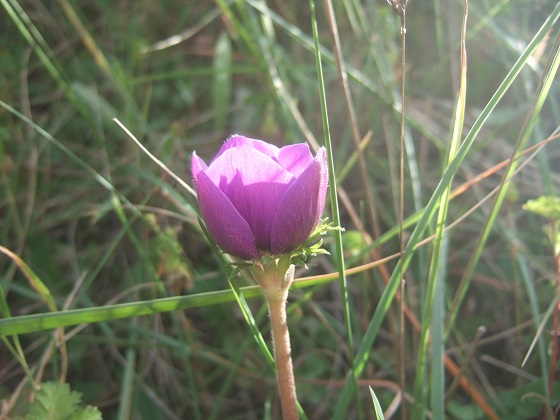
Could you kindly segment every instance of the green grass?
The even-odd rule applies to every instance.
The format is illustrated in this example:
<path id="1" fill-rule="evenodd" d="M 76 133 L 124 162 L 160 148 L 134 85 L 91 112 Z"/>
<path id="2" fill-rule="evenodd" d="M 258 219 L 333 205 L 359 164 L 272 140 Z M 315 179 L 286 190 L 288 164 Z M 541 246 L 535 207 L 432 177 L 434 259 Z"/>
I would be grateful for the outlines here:
<path id="1" fill-rule="evenodd" d="M 557 77 L 560 6 L 554 1 L 471 1 L 466 34 L 467 69 L 462 97 L 460 51 L 463 1 L 410 1 L 407 10 L 404 226 L 407 242 L 402 258 L 365 266 L 399 252 L 400 21 L 385 1 L 333 0 L 334 19 L 327 19 L 324 2 L 315 2 L 315 19 L 307 2 L 264 0 L 200 2 L 81 2 L 74 0 L 51 2 L 0 0 L 0 268 L 0 398 L 7 400 L 11 416 L 25 415 L 35 383 L 62 378 L 83 395 L 83 403 L 99 407 L 105 418 L 279 418 L 280 411 L 271 363 L 266 307 L 259 291 L 243 274 L 228 284 L 229 272 L 199 226 L 195 196 L 150 160 L 112 120 L 117 117 L 149 151 L 191 186 L 190 153 L 210 159 L 228 135 L 240 133 L 280 145 L 306 141 L 315 149 L 327 142 L 335 180 L 325 214 L 347 230 L 338 238 L 335 232 L 324 241 L 332 255 L 308 260 L 309 269 L 298 271 L 288 309 L 299 401 L 308 418 L 377 418 L 372 396 L 387 411 L 400 384 L 399 371 L 406 371 L 407 417 L 422 418 L 425 410 L 451 418 L 485 418 L 483 407 L 503 418 L 531 418 L 560 403 L 560 390 L 547 391 L 552 337 L 551 306 L 555 297 L 553 251 L 542 230 L 545 220 L 521 210 L 522 203 L 539 195 L 557 195 L 559 150 L 555 140 L 531 154 L 526 149 L 557 134 L 560 109 Z M 402 269 L 406 280 L 406 321 L 404 333 L 400 328 L 399 278 Z M 475 176 L 507 159 L 510 164 L 479 181 Z M 452 191 L 469 180 L 473 184 L 458 196 Z M 536 336 L 536 346 L 524 367 L 520 367 Z M 401 334 L 405 334 L 404 360 L 400 359 Z M 340 50 L 336 50 L 332 30 L 339 36 Z"/>

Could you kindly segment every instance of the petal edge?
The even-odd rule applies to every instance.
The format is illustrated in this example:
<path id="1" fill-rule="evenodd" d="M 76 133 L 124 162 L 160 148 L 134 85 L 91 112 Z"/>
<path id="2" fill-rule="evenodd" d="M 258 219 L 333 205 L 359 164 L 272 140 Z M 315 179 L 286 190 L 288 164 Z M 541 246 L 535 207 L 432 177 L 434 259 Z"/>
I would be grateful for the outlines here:
<path id="1" fill-rule="evenodd" d="M 328 176 L 325 151 L 322 147 L 315 158 L 307 168 L 289 188 L 282 198 L 273 221 L 271 236 L 271 249 L 274 254 L 281 254 L 291 252 L 307 239 L 317 225 L 324 208 Z"/>
<path id="2" fill-rule="evenodd" d="M 197 185 L 198 201 L 203 218 L 210 233 L 218 245 L 225 251 L 234 256 L 247 260 L 259 257 L 255 242 L 255 237 L 248 224 L 235 208 L 231 202 L 226 196 L 212 181 L 204 171 L 198 173 Z"/>

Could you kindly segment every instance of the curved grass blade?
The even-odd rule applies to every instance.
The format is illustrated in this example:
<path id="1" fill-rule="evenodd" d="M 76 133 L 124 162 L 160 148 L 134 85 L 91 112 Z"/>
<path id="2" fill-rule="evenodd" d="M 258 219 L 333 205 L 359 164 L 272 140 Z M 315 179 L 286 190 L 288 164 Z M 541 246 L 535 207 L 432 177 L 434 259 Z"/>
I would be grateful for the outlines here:
<path id="1" fill-rule="evenodd" d="M 94 323 L 136 316 L 187 309 L 234 301 L 235 298 L 230 290 L 215 291 L 193 295 L 158 299 L 113 305 L 79 309 L 50 313 L 44 313 L 8 318 L 0 320 L 0 336 L 33 332 L 61 327 Z M 254 297 L 262 294 L 260 289 L 256 286 L 251 286 L 240 289 L 245 297 Z"/>
<path id="2" fill-rule="evenodd" d="M 384 420 L 384 415 L 382 409 L 378 400 L 371 386 L 369 388 L 373 404 L 374 404 L 375 412 L 377 420 Z"/>
<path id="3" fill-rule="evenodd" d="M 39 294 L 47 305 L 50 310 L 56 312 L 57 310 L 56 304 L 52 295 L 47 287 L 41 280 L 25 262 L 18 256 L 11 251 L 4 247 L 0 245 L 0 252 L 3 253 L 13 260 L 24 274 L 32 286 Z"/>

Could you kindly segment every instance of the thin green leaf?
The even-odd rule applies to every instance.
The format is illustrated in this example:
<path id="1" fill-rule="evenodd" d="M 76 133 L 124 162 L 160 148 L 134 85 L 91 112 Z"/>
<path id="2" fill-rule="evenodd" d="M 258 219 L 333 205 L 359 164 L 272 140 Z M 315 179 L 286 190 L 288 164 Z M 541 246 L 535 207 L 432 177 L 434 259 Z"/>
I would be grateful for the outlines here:
<path id="1" fill-rule="evenodd" d="M 31 285 L 39 294 L 48 307 L 52 311 L 57 311 L 56 304 L 52 295 L 49 289 L 27 264 L 18 256 L 11 251 L 4 247 L 0 245 L 0 252 L 6 255 L 14 261 L 23 273 L 28 280 Z"/>
<path id="2" fill-rule="evenodd" d="M 384 416 L 383 411 L 377 398 L 375 393 L 371 387 L 371 385 L 369 388 L 376 415 L 377 420 L 384 420 Z"/>
<path id="3" fill-rule="evenodd" d="M 132 401 L 134 388 L 136 351 L 132 348 L 128 348 L 127 352 L 123 376 L 121 384 L 121 389 L 119 403 L 119 407 L 117 419 L 120 420 L 126 420 L 131 418 L 132 408 Z"/>

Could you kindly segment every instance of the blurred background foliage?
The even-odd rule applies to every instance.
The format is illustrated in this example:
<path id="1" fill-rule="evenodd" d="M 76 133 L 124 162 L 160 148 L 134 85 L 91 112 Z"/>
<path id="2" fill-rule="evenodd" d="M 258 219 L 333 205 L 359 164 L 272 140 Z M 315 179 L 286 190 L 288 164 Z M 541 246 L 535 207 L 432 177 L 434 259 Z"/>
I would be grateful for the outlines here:
<path id="1" fill-rule="evenodd" d="M 282 145 L 322 138 L 322 126 L 308 3 L 294 0 L 139 1 L 1 0 L 0 23 L 0 244 L 20 256 L 48 288 L 59 308 L 80 308 L 228 289 L 225 274 L 200 231 L 195 200 L 136 147 L 111 119 L 118 118 L 149 150 L 189 184 L 191 151 L 209 160 L 228 136 L 237 133 Z M 53 333 L 39 332 L 19 336 L 29 366 L 45 366 L 32 372 L 37 381 L 57 379 L 67 368 L 67 383 L 84 394 L 83 402 L 98 406 L 106 418 L 278 418 L 279 411 L 273 377 L 235 303 L 212 305 L 190 310 L 67 328 L 67 360 L 56 351 L 48 351 Z M 554 264 L 541 219 L 522 210 L 521 204 L 540 194 L 554 195 L 558 186 L 559 148 L 553 141 L 519 172 L 477 268 L 446 350 L 503 418 L 532 418 L 543 408 L 538 398 L 525 402 L 523 395 L 543 394 L 542 373 L 536 355 L 521 370 L 520 366 L 536 333 L 523 278 L 532 280 L 543 313 L 553 296 Z M 385 1 L 342 0 L 333 2 L 368 172 L 366 186 L 353 154 L 355 150 L 323 3 L 317 5 L 336 172 L 347 171 L 341 186 L 353 210 L 341 205 L 347 258 L 353 266 L 373 260 L 365 245 L 397 225 L 400 76 L 400 22 Z M 422 209 L 439 181 L 447 152 L 460 69 L 459 48 L 463 1 L 410 1 L 407 11 L 407 119 L 406 216 Z M 349 367 L 338 284 L 294 290 L 288 309 L 299 398 L 310 419 L 329 418 Z M 470 3 L 467 39 L 468 69 L 466 128 L 471 125 L 532 37 L 555 7 L 556 0 L 483 0 Z M 531 60 L 484 127 L 454 180 L 456 186 L 509 158 L 558 28 Z M 398 384 L 398 308 L 395 304 L 375 342 L 359 395 L 364 402 L 350 407 L 347 418 L 375 418 L 367 385 L 373 386 L 383 408 L 390 405 L 396 388 L 375 386 L 379 378 Z M 445 298 L 449 306 L 490 207 L 488 200 L 449 233 Z M 355 338 L 359 344 L 385 284 L 378 268 L 351 277 L 349 286 Z M 1 284 L 12 316 L 48 311 L 42 299 L 10 258 L 0 257 Z M 31 392 L 22 367 L 4 345 L 0 349 L 0 397 L 10 401 L 11 415 L 24 413 Z M 421 316 L 430 250 L 421 248 L 407 273 L 407 301 L 413 312 Z M 449 220 L 455 222 L 499 184 L 500 172 L 477 182 L 450 204 Z M 532 145 L 546 139 L 557 127 L 560 115 L 557 83 L 549 96 L 531 140 Z M 484 418 L 479 409 L 459 387 L 450 386 L 446 408 L 451 418 Z M 413 384 L 418 334 L 407 327 L 406 367 Z M 298 272 L 298 277 L 335 271 L 333 259 L 322 257 L 310 261 L 310 270 Z M 263 299 L 249 302 L 265 337 L 268 331 Z M 379 257 L 398 252 L 398 234 L 378 248 Z M 371 192 L 375 206 L 374 218 L 368 205 L 366 190 Z M 480 325 L 487 333 L 475 340 Z"/>

